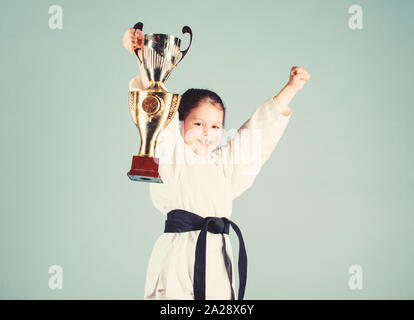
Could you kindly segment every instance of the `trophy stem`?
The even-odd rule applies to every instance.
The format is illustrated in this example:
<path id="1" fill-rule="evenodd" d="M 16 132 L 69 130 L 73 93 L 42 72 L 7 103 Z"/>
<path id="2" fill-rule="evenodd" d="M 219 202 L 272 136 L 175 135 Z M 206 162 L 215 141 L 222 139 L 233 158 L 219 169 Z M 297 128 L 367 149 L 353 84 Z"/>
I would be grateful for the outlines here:
<path id="1" fill-rule="evenodd" d="M 151 80 L 148 88 L 146 88 L 146 91 L 163 91 L 168 92 L 167 88 L 166 88 L 164 83 L 161 81 L 155 81 Z"/>
<path id="2" fill-rule="evenodd" d="M 153 151 L 155 148 L 155 139 L 153 139 L 154 132 L 151 130 L 149 131 L 147 131 L 146 139 L 141 141 L 141 145 L 139 151 L 138 156 L 154 157 L 154 153 Z"/>

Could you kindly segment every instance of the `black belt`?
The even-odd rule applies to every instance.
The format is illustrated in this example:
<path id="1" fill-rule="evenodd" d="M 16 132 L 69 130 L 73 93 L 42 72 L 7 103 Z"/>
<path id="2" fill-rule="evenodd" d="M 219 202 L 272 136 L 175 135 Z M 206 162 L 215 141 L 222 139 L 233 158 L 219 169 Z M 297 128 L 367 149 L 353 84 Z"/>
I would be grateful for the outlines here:
<path id="1" fill-rule="evenodd" d="M 238 300 L 243 300 L 247 277 L 247 255 L 243 239 L 240 230 L 234 222 L 224 217 L 208 217 L 204 218 L 198 215 L 188 211 L 179 209 L 175 209 L 168 212 L 164 232 L 169 233 L 186 232 L 190 231 L 201 230 L 196 244 L 194 272 L 194 294 L 195 300 L 205 300 L 206 263 L 206 247 L 207 231 L 217 234 L 222 233 L 229 234 L 229 226 L 231 225 L 237 234 L 239 241 L 239 255 L 238 259 L 239 279 L 239 285 Z"/>

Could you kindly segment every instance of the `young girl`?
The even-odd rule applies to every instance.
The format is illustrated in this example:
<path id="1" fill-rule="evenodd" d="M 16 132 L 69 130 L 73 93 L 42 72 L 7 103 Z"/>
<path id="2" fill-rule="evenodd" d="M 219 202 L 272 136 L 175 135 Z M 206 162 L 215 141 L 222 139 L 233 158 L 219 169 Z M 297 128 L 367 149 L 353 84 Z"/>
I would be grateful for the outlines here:
<path id="1" fill-rule="evenodd" d="M 243 240 L 237 225 L 231 220 L 232 208 L 232 200 L 239 196 L 252 185 L 256 176 L 275 148 L 286 127 L 291 115 L 291 111 L 288 105 L 294 96 L 311 76 L 304 68 L 295 66 L 291 69 L 289 82 L 278 94 L 265 100 L 239 129 L 231 140 L 220 146 L 225 116 L 225 107 L 219 96 L 210 90 L 200 89 L 189 89 L 182 96 L 178 111 L 170 123 L 158 136 L 154 155 L 159 159 L 159 172 L 164 184 L 149 183 L 150 197 L 155 207 L 167 217 L 164 233 L 159 236 L 153 248 L 147 269 L 144 299 L 213 299 L 217 300 L 243 299 L 247 274 L 247 259 Z M 239 286 L 238 295 L 235 289 L 235 271 L 229 234 L 230 226 L 234 229 L 239 239 Z M 142 45 L 143 36 L 141 31 L 130 28 L 124 34 L 123 42 L 126 49 L 131 52 Z M 150 83 L 141 65 L 140 74 L 129 82 L 129 90 L 144 90 Z"/>

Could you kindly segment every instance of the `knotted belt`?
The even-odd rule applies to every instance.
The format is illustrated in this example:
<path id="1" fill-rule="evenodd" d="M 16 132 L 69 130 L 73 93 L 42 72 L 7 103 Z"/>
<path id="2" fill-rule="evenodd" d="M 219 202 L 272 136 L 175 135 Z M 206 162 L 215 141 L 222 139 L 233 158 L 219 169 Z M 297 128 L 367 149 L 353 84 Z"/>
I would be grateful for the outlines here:
<path id="1" fill-rule="evenodd" d="M 238 259 L 239 279 L 239 283 L 238 300 L 243 300 L 247 277 L 247 255 L 243 239 L 240 230 L 236 224 L 230 220 L 224 217 L 208 217 L 204 218 L 198 215 L 188 211 L 180 209 L 175 209 L 167 212 L 167 219 L 165 222 L 165 233 L 175 233 L 201 230 L 197 240 L 195 254 L 194 277 L 193 287 L 195 300 L 205 300 L 206 265 L 206 247 L 207 231 L 217 234 L 229 234 L 229 226 L 231 225 L 237 234 L 239 241 L 239 255 Z"/>

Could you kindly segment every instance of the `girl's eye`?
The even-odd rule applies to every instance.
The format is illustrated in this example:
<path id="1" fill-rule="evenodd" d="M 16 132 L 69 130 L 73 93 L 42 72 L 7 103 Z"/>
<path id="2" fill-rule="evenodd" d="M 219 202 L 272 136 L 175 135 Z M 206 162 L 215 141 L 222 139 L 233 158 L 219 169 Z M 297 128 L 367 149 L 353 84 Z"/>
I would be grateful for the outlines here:
<path id="1" fill-rule="evenodd" d="M 199 123 L 195 123 L 195 125 L 202 125 Z"/>
<path id="2" fill-rule="evenodd" d="M 213 126 L 214 129 L 220 129 L 220 127 L 218 126 Z"/>

